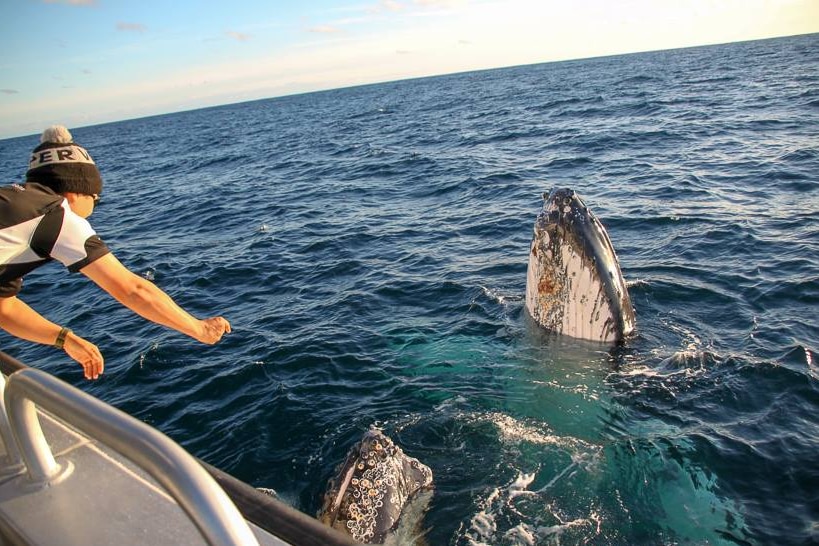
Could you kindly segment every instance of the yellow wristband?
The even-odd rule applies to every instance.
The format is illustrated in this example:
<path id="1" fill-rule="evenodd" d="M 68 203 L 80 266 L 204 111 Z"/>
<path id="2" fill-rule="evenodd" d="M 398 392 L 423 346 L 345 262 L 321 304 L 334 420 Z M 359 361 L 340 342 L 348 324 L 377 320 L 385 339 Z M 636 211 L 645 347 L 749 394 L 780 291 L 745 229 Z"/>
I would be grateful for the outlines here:
<path id="1" fill-rule="evenodd" d="M 60 331 L 58 335 L 54 344 L 55 347 L 61 349 L 64 347 L 66 337 L 68 334 L 73 332 L 69 329 L 63 326 Z"/>

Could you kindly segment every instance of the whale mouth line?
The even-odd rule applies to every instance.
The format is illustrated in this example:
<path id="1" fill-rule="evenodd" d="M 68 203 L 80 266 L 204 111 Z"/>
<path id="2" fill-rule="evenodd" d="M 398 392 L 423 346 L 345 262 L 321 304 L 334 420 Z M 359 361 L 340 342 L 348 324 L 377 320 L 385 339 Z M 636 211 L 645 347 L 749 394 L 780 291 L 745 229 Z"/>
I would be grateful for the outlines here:
<path id="1" fill-rule="evenodd" d="M 355 469 L 352 465 L 347 471 L 344 480 L 341 485 L 331 508 L 332 520 L 330 523 L 331 527 L 336 522 L 338 515 L 338 510 L 351 481 L 355 470 Z"/>
<path id="2" fill-rule="evenodd" d="M 544 205 L 535 223 L 527 273 L 526 308 L 536 323 L 546 329 L 562 335 L 606 343 L 619 343 L 634 330 L 635 315 L 613 246 L 603 225 L 573 189 L 557 188 L 544 197 Z"/>

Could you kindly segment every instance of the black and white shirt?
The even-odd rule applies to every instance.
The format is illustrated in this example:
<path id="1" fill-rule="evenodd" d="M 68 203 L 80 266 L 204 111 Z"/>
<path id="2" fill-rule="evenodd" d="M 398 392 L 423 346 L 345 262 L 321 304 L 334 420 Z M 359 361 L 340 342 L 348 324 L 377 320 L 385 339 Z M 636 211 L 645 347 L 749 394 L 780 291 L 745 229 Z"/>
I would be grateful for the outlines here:
<path id="1" fill-rule="evenodd" d="M 9 185 L 0 187 L 0 297 L 12 297 L 21 290 L 23 276 L 53 259 L 60 261 L 73 273 L 110 252 L 103 241 L 98 237 L 88 221 L 72 212 L 66 199 L 41 184 L 28 183 L 24 185 Z"/>

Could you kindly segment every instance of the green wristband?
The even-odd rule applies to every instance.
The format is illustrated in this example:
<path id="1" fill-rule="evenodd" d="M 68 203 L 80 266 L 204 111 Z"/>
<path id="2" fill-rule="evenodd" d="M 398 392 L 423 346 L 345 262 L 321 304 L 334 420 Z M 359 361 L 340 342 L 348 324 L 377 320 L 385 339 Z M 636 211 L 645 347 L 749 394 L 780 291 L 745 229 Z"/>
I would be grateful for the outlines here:
<path id="1" fill-rule="evenodd" d="M 54 344 L 55 347 L 61 349 L 64 347 L 66 337 L 68 334 L 73 332 L 69 329 L 63 326 L 60 331 L 58 335 Z"/>

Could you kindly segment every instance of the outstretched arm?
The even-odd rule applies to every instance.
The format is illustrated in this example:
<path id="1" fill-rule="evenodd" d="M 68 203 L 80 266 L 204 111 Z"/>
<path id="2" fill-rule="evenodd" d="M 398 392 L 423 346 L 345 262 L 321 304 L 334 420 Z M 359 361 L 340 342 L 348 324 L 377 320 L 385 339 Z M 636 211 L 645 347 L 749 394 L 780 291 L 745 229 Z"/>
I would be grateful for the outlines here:
<path id="1" fill-rule="evenodd" d="M 155 323 L 166 326 L 207 344 L 213 344 L 219 341 L 223 335 L 231 331 L 230 324 L 222 317 L 215 317 L 203 320 L 196 319 L 175 303 L 170 296 L 149 281 L 129 271 L 113 254 L 109 253 L 81 269 L 82 273 L 122 304 L 141 316 Z"/>
<path id="2" fill-rule="evenodd" d="M 33 342 L 49 345 L 54 344 L 61 330 L 60 326 L 48 320 L 15 296 L 7 298 L 0 298 L 0 327 L 15 336 Z M 66 336 L 63 348 L 69 356 L 83 366 L 84 374 L 87 379 L 95 379 L 103 372 L 104 366 L 103 358 L 98 348 L 93 344 L 71 332 Z"/>

